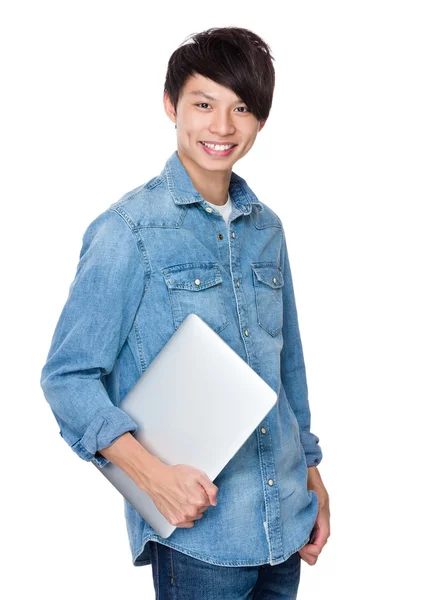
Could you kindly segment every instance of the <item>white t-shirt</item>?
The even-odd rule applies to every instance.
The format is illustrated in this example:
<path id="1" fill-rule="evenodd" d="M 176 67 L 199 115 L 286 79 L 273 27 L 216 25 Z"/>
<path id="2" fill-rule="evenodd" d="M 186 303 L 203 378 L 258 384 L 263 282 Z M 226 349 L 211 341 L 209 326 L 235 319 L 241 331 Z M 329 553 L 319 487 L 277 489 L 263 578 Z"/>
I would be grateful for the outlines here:
<path id="1" fill-rule="evenodd" d="M 208 202 L 208 204 L 220 212 L 225 220 L 227 226 L 228 226 L 228 222 L 229 216 L 232 210 L 232 201 L 230 195 L 231 194 L 228 194 L 228 198 L 226 203 L 223 205 L 218 205 Z"/>

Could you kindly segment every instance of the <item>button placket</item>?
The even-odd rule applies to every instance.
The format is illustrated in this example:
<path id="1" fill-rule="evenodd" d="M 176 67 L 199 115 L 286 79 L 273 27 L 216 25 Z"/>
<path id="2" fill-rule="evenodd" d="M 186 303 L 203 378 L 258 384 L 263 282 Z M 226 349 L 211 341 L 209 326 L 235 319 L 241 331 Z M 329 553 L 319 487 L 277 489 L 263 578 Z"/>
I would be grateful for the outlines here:
<path id="1" fill-rule="evenodd" d="M 240 282 L 238 279 L 234 283 L 234 275 L 232 261 L 232 255 L 231 246 L 232 242 L 231 240 L 236 238 L 236 234 L 234 231 L 230 231 L 230 224 L 228 230 L 229 258 L 230 269 L 231 275 L 231 279 L 233 283 L 233 286 L 236 303 L 238 318 L 241 326 L 240 306 L 236 288 L 240 288 Z M 249 336 L 249 332 L 246 328 L 244 331 L 243 342 L 248 360 L 248 364 L 251 364 L 249 359 L 250 355 L 248 347 L 244 340 Z"/>

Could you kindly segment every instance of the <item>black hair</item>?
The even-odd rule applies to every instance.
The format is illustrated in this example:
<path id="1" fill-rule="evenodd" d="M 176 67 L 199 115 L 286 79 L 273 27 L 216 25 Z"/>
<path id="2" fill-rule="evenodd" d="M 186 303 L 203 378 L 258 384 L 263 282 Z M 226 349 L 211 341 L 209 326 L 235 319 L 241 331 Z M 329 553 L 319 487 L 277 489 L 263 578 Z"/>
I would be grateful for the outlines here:
<path id="1" fill-rule="evenodd" d="M 182 90 L 188 78 L 193 75 L 199 74 L 233 90 L 243 101 L 259 121 L 267 119 L 271 108 L 275 82 L 275 73 L 269 46 L 258 35 L 247 29 L 238 27 L 213 28 L 188 36 L 172 54 L 168 62 L 164 91 L 168 93 L 175 110 Z"/>

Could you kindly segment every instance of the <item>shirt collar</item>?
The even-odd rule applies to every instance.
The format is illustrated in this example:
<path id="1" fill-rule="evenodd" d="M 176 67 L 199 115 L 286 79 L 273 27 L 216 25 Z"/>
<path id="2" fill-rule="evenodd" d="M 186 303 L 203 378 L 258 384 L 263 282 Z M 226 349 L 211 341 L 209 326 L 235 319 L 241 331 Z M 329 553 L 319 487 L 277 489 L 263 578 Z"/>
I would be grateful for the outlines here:
<path id="1" fill-rule="evenodd" d="M 175 204 L 181 205 L 205 201 L 201 195 L 195 188 L 189 175 L 178 155 L 177 151 L 175 151 L 167 160 L 162 173 L 166 178 L 168 187 Z M 243 178 L 232 171 L 230 179 L 229 189 L 229 193 L 233 202 L 239 210 L 245 214 L 249 214 L 252 209 L 252 204 L 262 205 L 261 203 Z"/>

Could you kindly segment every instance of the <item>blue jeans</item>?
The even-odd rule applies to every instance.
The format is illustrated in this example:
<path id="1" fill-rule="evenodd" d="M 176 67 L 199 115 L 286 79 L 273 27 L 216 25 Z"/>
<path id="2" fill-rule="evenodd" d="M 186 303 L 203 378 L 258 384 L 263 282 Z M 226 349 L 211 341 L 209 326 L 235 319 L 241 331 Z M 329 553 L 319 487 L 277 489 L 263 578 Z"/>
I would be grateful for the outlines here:
<path id="1" fill-rule="evenodd" d="M 269 564 L 243 567 L 226 567 L 214 565 L 191 557 L 150 539 L 152 562 L 152 571 L 156 600 L 296 600 L 300 576 L 300 565 L 301 559 L 299 553 L 295 552 L 284 562 L 273 566 Z"/>

